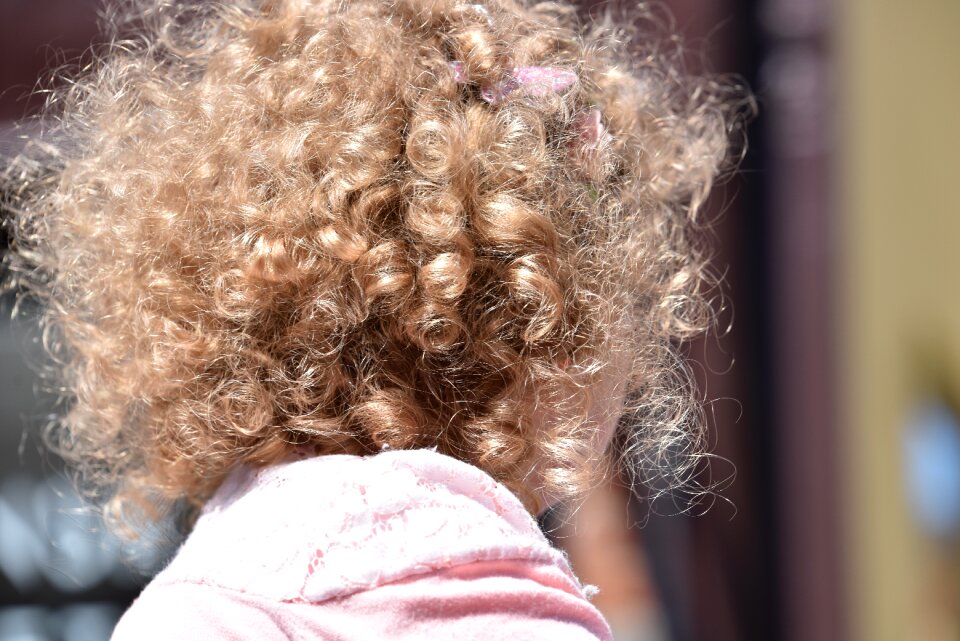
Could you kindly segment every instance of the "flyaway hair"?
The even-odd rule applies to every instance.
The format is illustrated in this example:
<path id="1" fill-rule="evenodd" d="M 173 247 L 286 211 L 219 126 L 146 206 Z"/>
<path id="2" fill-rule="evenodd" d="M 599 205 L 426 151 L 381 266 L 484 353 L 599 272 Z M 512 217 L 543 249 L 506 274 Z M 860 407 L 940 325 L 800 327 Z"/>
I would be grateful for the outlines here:
<path id="1" fill-rule="evenodd" d="M 627 362 L 628 407 L 621 426 L 631 468 L 666 477 L 670 485 L 686 480 L 699 448 L 701 413 L 677 343 L 700 333 L 711 323 L 705 251 L 698 239 L 698 211 L 725 161 L 742 102 L 730 83 L 684 75 L 678 50 L 662 37 L 644 8 L 631 24 L 581 24 L 572 6 L 550 2 L 427 0 L 138 0 L 112 7 L 110 39 L 84 70 L 56 88 L 42 117 L 43 132 L 6 166 L 2 178 L 14 246 L 7 256 L 8 284 L 41 303 L 44 337 L 56 364 L 65 410 L 47 437 L 104 503 L 120 510 L 180 499 L 201 506 L 236 464 L 269 465 L 304 447 L 316 453 L 375 453 L 384 448 L 431 448 L 478 466 L 528 500 L 531 482 L 547 496 L 575 497 L 602 471 L 590 390 L 616 359 Z M 563 70 L 562 87 L 542 92 L 510 80 L 526 68 Z M 550 421 L 535 419 L 547 407 Z"/>

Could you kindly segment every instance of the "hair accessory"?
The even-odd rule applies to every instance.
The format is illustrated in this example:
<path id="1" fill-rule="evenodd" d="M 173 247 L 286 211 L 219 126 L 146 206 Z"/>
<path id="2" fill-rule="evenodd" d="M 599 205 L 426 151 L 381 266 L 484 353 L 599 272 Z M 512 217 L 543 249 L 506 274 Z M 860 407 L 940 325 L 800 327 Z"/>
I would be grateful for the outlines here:
<path id="1" fill-rule="evenodd" d="M 571 87 L 577 80 L 576 73 L 567 69 L 555 67 L 525 66 L 515 67 L 507 78 L 490 86 L 482 87 L 480 93 L 483 100 L 492 105 L 496 105 L 503 101 L 509 94 L 521 88 L 531 95 L 538 96 L 562 92 Z M 569 152 L 582 160 L 611 143 L 612 137 L 603 123 L 601 111 L 594 107 L 581 113 L 576 121 L 576 126 L 580 133 L 572 142 Z M 470 82 L 464 64 L 460 61 L 452 61 L 448 63 L 455 82 L 465 84 Z"/>
<path id="2" fill-rule="evenodd" d="M 478 3 L 468 4 L 468 7 L 486 19 L 488 23 L 491 22 L 491 18 L 489 10 L 481 4 Z"/>
<path id="3" fill-rule="evenodd" d="M 457 61 L 453 61 L 448 63 L 453 75 L 454 80 L 459 83 L 467 83 L 467 76 L 462 62 Z"/>
<path id="4" fill-rule="evenodd" d="M 552 93 L 559 93 L 573 85 L 576 81 L 576 74 L 569 70 L 553 67 L 516 67 L 508 78 L 490 87 L 486 87 L 481 90 L 481 97 L 489 103 L 496 105 L 514 91 L 522 87 L 529 95 L 542 96 Z"/>
<path id="5" fill-rule="evenodd" d="M 552 93 L 559 93 L 571 87 L 578 79 L 574 72 L 567 69 L 555 67 L 525 66 L 515 67 L 507 78 L 490 86 L 481 88 L 481 97 L 490 104 L 495 105 L 501 102 L 511 93 L 522 88 L 530 95 L 543 96 Z M 458 61 L 448 62 L 455 81 L 461 83 L 469 82 L 463 63 Z"/>
<path id="6" fill-rule="evenodd" d="M 602 116 L 600 110 L 596 108 L 591 108 L 580 115 L 577 120 L 577 125 L 581 132 L 578 141 L 582 149 L 587 150 L 592 150 L 597 149 L 608 144 L 612 141 L 612 137 L 607 130 L 602 121 Z"/>
<path id="7" fill-rule="evenodd" d="M 542 96 L 552 93 L 560 93 L 574 84 L 577 78 L 575 73 L 565 69 L 553 67 L 531 67 L 516 67 L 508 78 L 490 87 L 486 87 L 481 90 L 481 97 L 491 104 L 497 104 L 514 91 L 522 87 L 529 95 Z"/>
<path id="8" fill-rule="evenodd" d="M 613 137 L 608 131 L 603 123 L 601 111 L 593 107 L 580 113 L 574 122 L 574 126 L 579 130 L 579 135 L 570 141 L 568 153 L 573 160 L 584 168 L 596 167 L 595 163 L 602 158 L 602 150 L 612 143 Z M 588 194 L 595 203 L 599 198 L 599 193 L 594 186 L 589 188 Z M 591 171 L 587 169 L 587 176 L 591 175 Z"/>

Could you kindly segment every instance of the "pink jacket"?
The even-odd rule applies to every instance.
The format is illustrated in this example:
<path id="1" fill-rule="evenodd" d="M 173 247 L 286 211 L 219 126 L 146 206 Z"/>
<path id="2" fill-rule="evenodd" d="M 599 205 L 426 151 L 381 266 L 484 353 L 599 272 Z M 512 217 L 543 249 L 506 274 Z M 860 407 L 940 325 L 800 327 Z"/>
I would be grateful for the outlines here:
<path id="1" fill-rule="evenodd" d="M 430 450 L 389 451 L 370 457 L 338 455 L 301 459 L 256 472 L 237 470 L 207 505 L 192 532 L 172 562 L 147 587 L 117 624 L 112 641 L 185 640 L 378 640 L 382 639 L 507 640 L 543 639 L 553 641 L 611 639 L 610 629 L 589 601 L 563 554 L 551 546 L 516 497 L 479 469 Z"/>

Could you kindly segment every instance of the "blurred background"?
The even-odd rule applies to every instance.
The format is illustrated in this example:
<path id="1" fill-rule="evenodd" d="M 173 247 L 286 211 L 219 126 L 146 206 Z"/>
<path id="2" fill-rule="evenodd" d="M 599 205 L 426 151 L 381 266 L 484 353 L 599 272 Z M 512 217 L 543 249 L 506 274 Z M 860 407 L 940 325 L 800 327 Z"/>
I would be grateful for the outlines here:
<path id="1" fill-rule="evenodd" d="M 736 474 L 713 506 L 702 514 L 652 514 L 617 483 L 601 490 L 569 523 L 550 527 L 584 581 L 601 587 L 595 603 L 607 614 L 619 641 L 903 640 L 934 641 L 960 639 L 960 302 L 960 194 L 960 4 L 953 0 L 671 0 L 665 2 L 690 52 L 689 67 L 739 75 L 751 85 L 761 109 L 748 130 L 750 146 L 739 176 L 719 187 L 711 204 L 718 244 L 717 269 L 725 272 L 728 301 L 719 333 L 692 346 L 689 352 L 707 399 L 713 450 L 721 459 L 711 466 L 714 481 Z M 37 433 L 49 410 L 26 363 L 35 356 L 27 327 L 11 334 L 8 299 L 0 323 L 0 640 L 104 641 L 124 608 L 169 551 L 148 539 L 137 549 L 124 549 L 81 510 L 55 460 L 39 452 Z M 96 38 L 98 0 L 0 0 L 0 154 L 14 154 L 24 131 L 12 125 L 43 103 L 30 93 L 48 69 L 78 57 Z M 595 11 L 600 3 L 582 1 L 583 12 Z"/>

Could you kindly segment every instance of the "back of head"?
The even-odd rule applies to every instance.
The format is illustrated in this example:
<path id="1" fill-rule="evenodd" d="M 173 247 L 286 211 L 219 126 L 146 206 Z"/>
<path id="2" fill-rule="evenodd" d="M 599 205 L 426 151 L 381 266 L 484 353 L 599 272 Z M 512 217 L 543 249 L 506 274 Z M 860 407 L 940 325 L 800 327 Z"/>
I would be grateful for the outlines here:
<path id="1" fill-rule="evenodd" d="M 626 383 L 628 448 L 656 468 L 696 439 L 697 414 L 686 371 L 676 356 L 676 342 L 704 330 L 711 317 L 703 296 L 704 258 L 691 234 L 700 205 L 724 160 L 733 106 L 720 84 L 684 77 L 674 56 L 643 35 L 605 25 L 582 27 L 569 5 L 508 0 L 235 0 L 225 3 L 142 0 L 113 15 L 118 35 L 83 75 L 60 90 L 45 116 L 48 129 L 4 174 L 13 199 L 16 250 L 8 259 L 15 282 L 44 303 L 43 320 L 70 405 L 50 439 L 117 506 L 162 499 L 203 502 L 237 464 L 268 465 L 303 447 L 321 454 L 429 447 L 478 466 L 534 503 L 531 495 L 570 496 L 585 488 L 601 467 L 601 421 L 591 413 L 600 380 L 614 376 Z M 686 468 L 690 457 L 669 462 L 674 474 Z"/>

